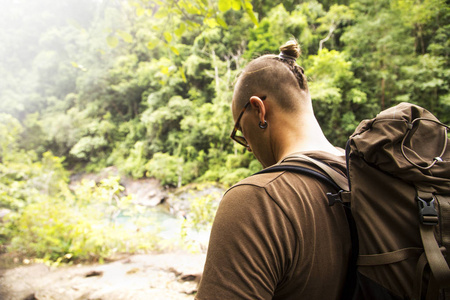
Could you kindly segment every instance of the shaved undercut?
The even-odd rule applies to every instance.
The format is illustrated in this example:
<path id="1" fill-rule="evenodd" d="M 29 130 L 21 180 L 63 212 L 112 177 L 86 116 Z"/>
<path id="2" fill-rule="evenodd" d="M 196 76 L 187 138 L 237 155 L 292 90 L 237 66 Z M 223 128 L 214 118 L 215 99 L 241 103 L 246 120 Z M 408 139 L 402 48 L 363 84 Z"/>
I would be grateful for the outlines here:
<path id="1" fill-rule="evenodd" d="M 258 58 L 249 63 L 238 78 L 235 88 L 234 102 L 233 104 L 238 110 L 244 106 L 251 96 L 266 96 L 269 98 L 276 99 L 276 105 L 286 111 L 294 112 L 307 107 L 311 106 L 306 79 L 303 74 L 295 74 L 292 66 L 281 60 L 279 56 L 275 55 L 266 55 Z M 295 66 L 299 69 L 302 68 Z"/>

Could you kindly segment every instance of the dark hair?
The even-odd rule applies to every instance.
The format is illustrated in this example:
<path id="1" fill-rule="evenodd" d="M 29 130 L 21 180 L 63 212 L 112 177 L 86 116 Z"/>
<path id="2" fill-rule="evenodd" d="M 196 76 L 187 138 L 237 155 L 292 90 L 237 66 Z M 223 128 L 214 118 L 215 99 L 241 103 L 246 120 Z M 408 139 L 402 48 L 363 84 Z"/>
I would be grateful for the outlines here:
<path id="1" fill-rule="evenodd" d="M 307 90 L 307 83 L 303 68 L 299 66 L 295 61 L 300 57 L 301 53 L 301 49 L 298 43 L 295 39 L 291 39 L 279 48 L 280 54 L 274 58 L 287 64 L 289 68 L 295 76 L 299 85 L 302 90 Z"/>
<path id="2" fill-rule="evenodd" d="M 245 102 L 253 95 L 269 93 L 277 100 L 278 106 L 290 112 L 296 111 L 305 105 L 310 106 L 310 97 L 306 94 L 309 92 L 306 77 L 302 69 L 296 62 L 301 53 L 300 47 L 295 40 L 290 40 L 279 48 L 281 52 L 279 55 L 267 54 L 254 59 L 250 61 L 236 80 L 236 86 L 233 98 L 237 100 L 233 102 L 238 108 L 243 107 Z"/>

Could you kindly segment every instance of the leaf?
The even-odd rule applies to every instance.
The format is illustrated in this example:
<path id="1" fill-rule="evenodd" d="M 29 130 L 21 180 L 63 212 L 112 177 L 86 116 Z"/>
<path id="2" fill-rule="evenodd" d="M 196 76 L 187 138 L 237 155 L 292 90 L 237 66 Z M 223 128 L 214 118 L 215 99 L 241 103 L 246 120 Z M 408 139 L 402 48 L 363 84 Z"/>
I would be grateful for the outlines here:
<path id="1" fill-rule="evenodd" d="M 177 48 L 173 46 L 171 46 L 170 49 L 174 54 L 179 55 L 180 54 Z"/>
<path id="2" fill-rule="evenodd" d="M 163 66 L 163 68 L 162 66 L 160 70 L 161 72 L 162 73 L 166 75 L 170 74 L 169 73 L 169 68 L 167 66 Z"/>
<path id="3" fill-rule="evenodd" d="M 445 105 L 446 105 L 450 106 L 450 94 L 448 94 L 440 96 L 439 101 L 441 103 Z"/>
<path id="4" fill-rule="evenodd" d="M 255 26 L 259 26 L 259 23 L 253 11 L 253 7 L 251 3 L 247 1 L 245 3 L 245 9 L 251 20 L 255 25 Z"/>
<path id="5" fill-rule="evenodd" d="M 231 0 L 231 8 L 236 11 L 239 11 L 241 8 L 241 1 L 239 0 Z"/>
<path id="6" fill-rule="evenodd" d="M 162 19 L 167 17 L 169 13 L 167 9 L 158 9 L 156 13 L 155 12 L 154 17 L 158 19 Z"/>
<path id="7" fill-rule="evenodd" d="M 204 24 L 211 28 L 214 28 L 218 26 L 218 22 L 214 19 L 210 18 L 204 19 Z"/>
<path id="8" fill-rule="evenodd" d="M 184 69 L 185 68 L 181 67 L 179 69 L 183 82 L 185 82 L 186 84 L 187 80 L 186 76 L 184 70 Z"/>
<path id="9" fill-rule="evenodd" d="M 189 26 L 193 28 L 197 28 L 200 27 L 200 24 L 199 24 L 195 22 L 189 21 L 191 20 L 186 20 L 186 22 Z"/>
<path id="10" fill-rule="evenodd" d="M 83 71 L 87 71 L 87 69 L 83 66 L 73 61 L 72 60 L 71 64 L 73 67 L 79 69 Z"/>
<path id="11" fill-rule="evenodd" d="M 131 43 L 133 42 L 133 38 L 131 34 L 127 32 L 120 30 L 118 30 L 117 33 L 126 43 Z"/>
<path id="12" fill-rule="evenodd" d="M 192 6 L 192 5 L 188 6 L 186 8 L 187 13 L 194 15 L 198 15 L 202 14 L 202 11 L 196 7 Z"/>
<path id="13" fill-rule="evenodd" d="M 172 37 L 171 33 L 167 32 L 164 32 L 163 34 L 167 42 L 170 43 L 172 41 Z"/>
<path id="14" fill-rule="evenodd" d="M 141 7 L 140 7 L 136 9 L 136 14 L 139 18 L 141 16 L 145 13 L 145 9 Z"/>
<path id="15" fill-rule="evenodd" d="M 219 0 L 218 3 L 218 7 L 221 12 L 225 12 L 232 8 L 231 0 Z"/>
<path id="16" fill-rule="evenodd" d="M 114 48 L 117 47 L 119 41 L 118 41 L 117 37 L 116 37 L 113 35 L 109 35 L 106 39 L 107 43 L 110 48 Z"/>
<path id="17" fill-rule="evenodd" d="M 219 15 L 217 15 L 216 18 L 217 23 L 222 27 L 226 29 L 228 29 L 228 26 L 224 19 Z"/>
<path id="18" fill-rule="evenodd" d="M 139 2 L 130 1 L 130 5 L 135 7 L 135 9 L 137 17 L 138 17 L 142 16 L 145 12 L 145 8 L 143 8 Z"/>
<path id="19" fill-rule="evenodd" d="M 181 23 L 179 27 L 173 32 L 179 37 L 181 37 L 184 32 L 185 32 L 186 28 L 186 27 L 185 23 Z"/>
<path id="20" fill-rule="evenodd" d="M 367 94 L 362 91 L 356 88 L 352 88 L 354 89 L 351 89 L 348 96 L 352 101 L 354 103 L 365 103 L 367 100 Z"/>
<path id="21" fill-rule="evenodd" d="M 147 48 L 151 50 L 152 50 L 159 44 L 159 40 L 155 38 L 153 38 L 149 40 L 147 44 Z"/>

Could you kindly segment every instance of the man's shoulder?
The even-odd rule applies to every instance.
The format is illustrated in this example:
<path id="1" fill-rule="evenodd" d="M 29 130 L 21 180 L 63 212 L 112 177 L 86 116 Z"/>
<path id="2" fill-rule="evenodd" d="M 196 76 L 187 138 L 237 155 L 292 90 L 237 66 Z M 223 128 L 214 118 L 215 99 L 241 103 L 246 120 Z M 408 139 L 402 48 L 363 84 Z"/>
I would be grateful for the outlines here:
<path id="1" fill-rule="evenodd" d="M 281 169 L 280 171 L 271 172 L 260 174 L 255 174 L 244 179 L 235 184 L 227 190 L 226 195 L 229 191 L 233 190 L 233 192 L 240 191 L 260 189 L 264 189 L 277 186 L 277 182 L 284 176 L 285 172 Z M 324 154 L 325 153 L 308 153 L 307 156 L 319 160 L 328 165 L 334 169 L 341 172 L 342 174 L 346 174 L 346 169 L 345 156 L 336 156 Z M 315 165 L 310 165 L 309 168 L 316 169 Z M 297 177 L 293 177 L 289 180 L 298 180 Z M 306 175 L 303 179 L 309 180 Z M 314 178 L 309 178 L 312 180 L 317 180 Z"/>
<path id="2" fill-rule="evenodd" d="M 226 194 L 227 193 L 231 190 L 239 190 L 260 188 L 264 188 L 268 186 L 282 174 L 282 170 L 278 172 L 274 172 L 262 174 L 255 174 L 244 179 L 235 184 L 227 190 Z"/>

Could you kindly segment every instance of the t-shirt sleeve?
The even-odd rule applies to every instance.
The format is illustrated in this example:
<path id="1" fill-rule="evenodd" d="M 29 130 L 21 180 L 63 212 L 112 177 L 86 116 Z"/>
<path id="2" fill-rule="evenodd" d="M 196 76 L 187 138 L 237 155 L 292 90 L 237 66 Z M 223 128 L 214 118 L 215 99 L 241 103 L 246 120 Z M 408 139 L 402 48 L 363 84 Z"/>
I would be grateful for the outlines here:
<path id="1" fill-rule="evenodd" d="M 229 190 L 220 203 L 212 229 L 205 267 L 196 299 L 271 299 L 277 286 L 283 283 L 284 279 L 282 275 L 291 264 L 292 253 L 295 249 L 295 237 L 292 226 L 284 213 L 271 198 L 264 188 L 251 185 L 239 185 Z"/>

